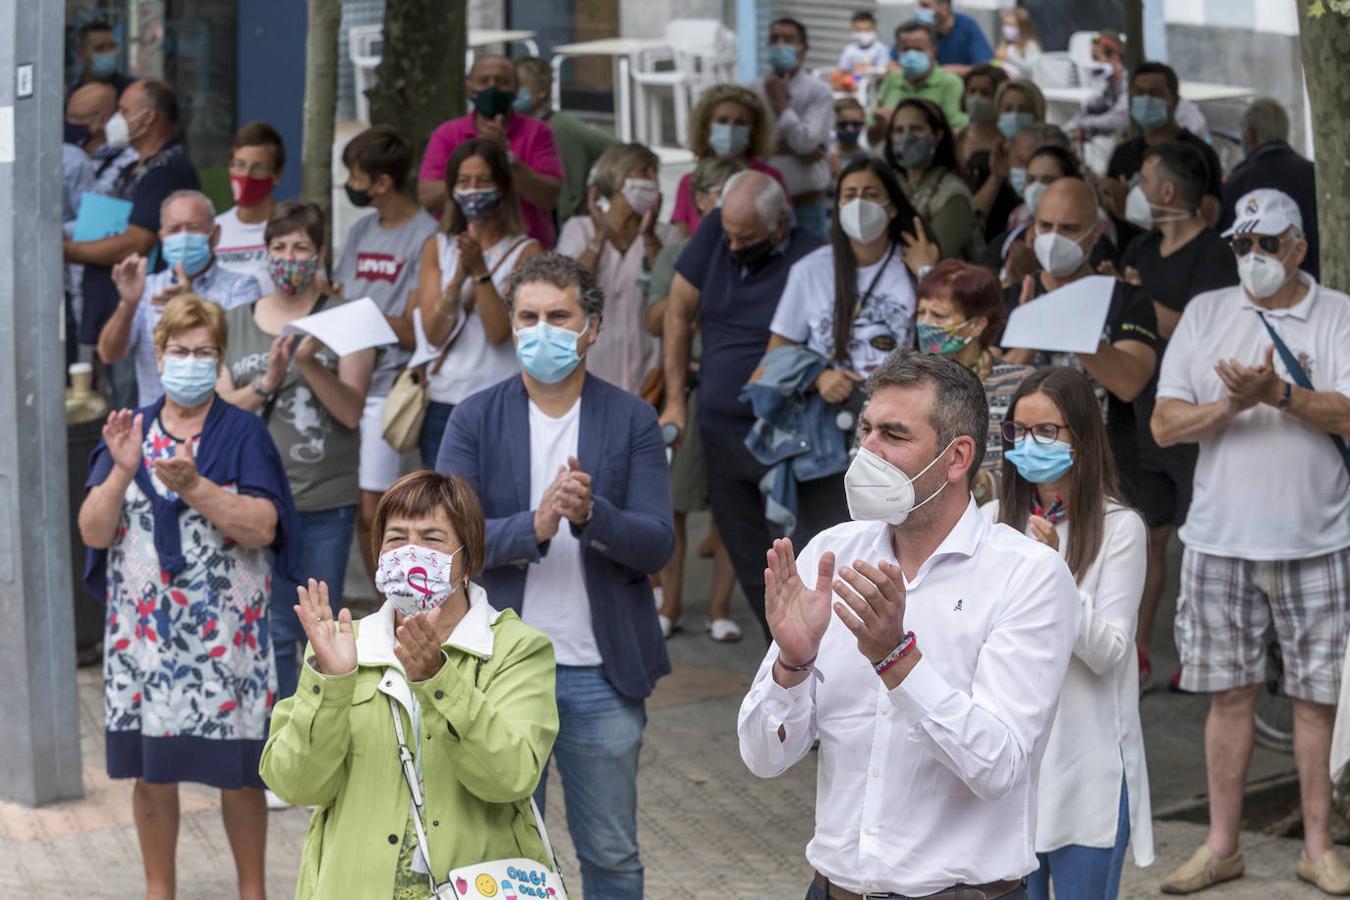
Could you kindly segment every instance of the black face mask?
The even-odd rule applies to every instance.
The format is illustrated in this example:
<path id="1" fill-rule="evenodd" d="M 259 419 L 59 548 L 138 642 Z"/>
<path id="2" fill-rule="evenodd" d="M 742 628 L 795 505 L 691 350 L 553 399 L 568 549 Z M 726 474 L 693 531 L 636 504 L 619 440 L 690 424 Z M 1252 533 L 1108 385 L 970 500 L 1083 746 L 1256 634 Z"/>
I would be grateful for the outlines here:
<path id="1" fill-rule="evenodd" d="M 373 199 L 368 189 L 356 189 L 345 183 L 344 187 L 348 198 L 352 205 L 358 208 L 364 208 L 370 206 Z"/>
<path id="2" fill-rule="evenodd" d="M 836 136 L 839 143 L 845 146 L 854 146 L 858 144 L 862 129 L 862 123 L 850 123 L 836 126 Z"/>
<path id="3" fill-rule="evenodd" d="M 769 263 L 775 252 L 775 243 L 770 239 L 765 239 L 759 242 L 730 251 L 733 260 L 737 265 L 750 271 L 756 271 Z"/>
<path id="4" fill-rule="evenodd" d="M 91 136 L 90 130 L 87 126 L 80 124 L 68 122 L 64 122 L 64 135 L 63 139 L 64 143 L 71 144 L 75 146 L 82 147 L 88 142 Z"/>
<path id="5" fill-rule="evenodd" d="M 494 119 L 511 111 L 516 96 L 514 92 L 504 91 L 494 85 L 476 93 L 471 100 L 477 113 L 487 119 Z"/>

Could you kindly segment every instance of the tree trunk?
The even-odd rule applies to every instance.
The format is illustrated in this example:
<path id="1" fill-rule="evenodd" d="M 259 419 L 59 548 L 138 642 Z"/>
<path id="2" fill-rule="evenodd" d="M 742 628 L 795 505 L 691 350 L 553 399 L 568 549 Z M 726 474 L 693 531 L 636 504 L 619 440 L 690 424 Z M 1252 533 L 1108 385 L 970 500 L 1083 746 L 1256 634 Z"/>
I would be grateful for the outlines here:
<path id="1" fill-rule="evenodd" d="M 1132 72 L 1146 59 L 1145 51 L 1144 18 L 1144 0 L 1124 0 L 1125 61 L 1127 69 Z"/>
<path id="2" fill-rule="evenodd" d="M 411 142 L 419 159 L 433 130 L 447 120 L 462 115 L 464 111 L 466 32 L 466 0 L 386 0 L 381 61 L 376 71 L 375 85 L 367 92 L 372 122 L 391 125 Z"/>
<path id="3" fill-rule="evenodd" d="M 1350 165 L 1350 85 L 1343 76 L 1350 70 L 1350 18 L 1329 8 L 1334 5 L 1299 0 L 1299 8 L 1302 61 L 1309 98 L 1316 162 L 1318 221 L 1321 246 L 1321 282 L 1328 287 L 1343 291 L 1350 290 L 1350 256 L 1339 251 L 1350 232 L 1350 179 L 1346 170 Z M 1327 7 L 1319 14 L 1309 15 L 1310 7 Z"/>
<path id="4" fill-rule="evenodd" d="M 341 16 L 341 0 L 308 0 L 305 94 L 304 98 L 301 197 L 328 211 L 331 206 L 332 172 L 332 150 L 336 109 L 338 38 Z"/>

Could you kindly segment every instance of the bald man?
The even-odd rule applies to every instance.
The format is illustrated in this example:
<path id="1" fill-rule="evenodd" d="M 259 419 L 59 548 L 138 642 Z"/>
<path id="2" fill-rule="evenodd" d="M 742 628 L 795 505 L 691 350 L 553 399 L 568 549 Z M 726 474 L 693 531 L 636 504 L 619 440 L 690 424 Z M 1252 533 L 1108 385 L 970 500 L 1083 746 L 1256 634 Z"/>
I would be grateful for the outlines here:
<path id="1" fill-rule="evenodd" d="M 477 58 L 468 75 L 466 88 L 473 109 L 467 116 L 445 122 L 433 132 L 428 142 L 418 177 L 418 199 L 422 206 L 438 217 L 449 199 L 452 187 L 446 185 L 446 165 L 456 147 L 468 140 L 479 138 L 495 142 L 509 154 L 511 179 L 518 194 L 528 233 L 550 250 L 557 240 L 552 213 L 557 204 L 563 183 L 564 171 L 552 131 L 544 122 L 517 113 L 513 108 L 518 86 L 516 73 L 510 61 L 501 56 L 487 55 Z"/>
<path id="2" fill-rule="evenodd" d="M 708 492 L 714 515 L 743 591 L 768 640 L 764 609 L 764 556 L 772 540 L 765 517 L 764 499 L 757 485 L 768 470 L 745 446 L 745 438 L 756 421 L 750 406 L 738 399 L 767 349 L 771 322 L 792 265 L 819 245 L 814 238 L 790 225 L 790 200 L 775 178 L 750 170 L 733 176 L 723 187 L 721 208 L 709 211 L 678 260 L 662 326 L 665 385 L 687 385 L 691 334 L 696 322 L 701 332 L 699 422 L 707 464 Z M 831 500 L 826 479 L 798 484 L 798 523 L 818 523 Z M 688 419 L 685 390 L 667 390 L 661 424 L 672 424 L 683 434 Z"/>
<path id="3" fill-rule="evenodd" d="M 1092 378 L 1099 397 L 1105 400 L 1108 437 L 1127 500 L 1135 480 L 1139 428 L 1147 428 L 1153 407 L 1154 378 L 1160 354 L 1158 327 L 1152 300 L 1145 291 L 1122 280 L 1116 280 L 1101 340 L 1095 353 L 1043 353 L 1007 347 L 1009 362 L 1066 365 L 1083 370 Z M 1081 179 L 1068 177 L 1054 181 L 1046 190 L 1026 236 L 1042 271 L 1005 290 L 1005 303 L 1012 308 L 1061 287 L 1095 274 L 1089 256 L 1103 229 L 1095 190 Z"/>

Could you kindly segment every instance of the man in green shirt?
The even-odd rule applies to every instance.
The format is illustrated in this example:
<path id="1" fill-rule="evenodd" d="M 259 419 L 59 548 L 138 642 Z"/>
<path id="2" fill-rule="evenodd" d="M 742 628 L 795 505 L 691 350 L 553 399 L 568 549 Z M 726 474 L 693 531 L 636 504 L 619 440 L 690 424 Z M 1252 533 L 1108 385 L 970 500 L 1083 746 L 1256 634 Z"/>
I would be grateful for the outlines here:
<path id="1" fill-rule="evenodd" d="M 519 87 L 515 101 L 515 111 L 545 121 L 551 128 L 563 166 L 564 180 L 556 208 L 556 215 L 559 226 L 573 215 L 586 214 L 587 179 L 594 163 L 607 148 L 620 142 L 614 136 L 586 124 L 572 115 L 551 109 L 552 69 L 548 62 L 539 58 L 524 58 L 515 63 Z"/>
<path id="2" fill-rule="evenodd" d="M 932 27 L 916 21 L 903 23 L 897 30 L 896 37 L 900 70 L 890 73 L 880 85 L 872 122 L 868 129 L 869 145 L 877 146 L 886 139 L 892 111 L 899 102 L 914 97 L 933 101 L 942 111 L 953 129 L 964 127 L 968 122 L 968 115 L 960 108 L 965 86 L 961 78 L 939 67 L 936 62 L 937 41 Z"/>

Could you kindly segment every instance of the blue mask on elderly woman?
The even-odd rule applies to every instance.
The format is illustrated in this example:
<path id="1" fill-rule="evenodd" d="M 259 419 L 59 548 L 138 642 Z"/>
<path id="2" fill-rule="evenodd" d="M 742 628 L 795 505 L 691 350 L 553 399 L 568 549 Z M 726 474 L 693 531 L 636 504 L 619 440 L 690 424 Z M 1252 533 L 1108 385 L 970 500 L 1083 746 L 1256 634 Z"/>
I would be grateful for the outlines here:
<path id="1" fill-rule="evenodd" d="M 218 361 L 214 359 L 198 359 L 191 356 L 181 357 L 165 355 L 160 379 L 166 395 L 177 404 L 189 408 L 198 406 L 207 400 L 215 389 L 218 372 Z"/>

